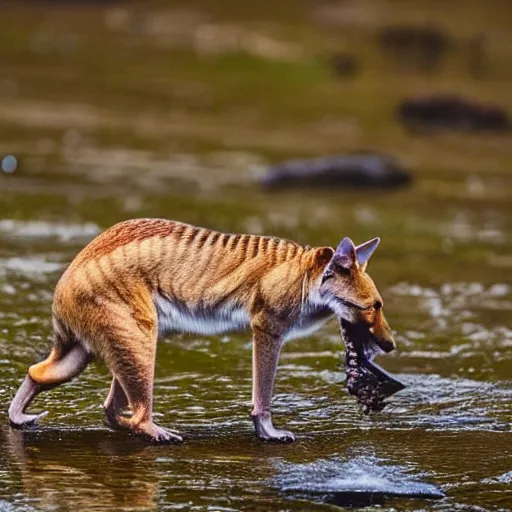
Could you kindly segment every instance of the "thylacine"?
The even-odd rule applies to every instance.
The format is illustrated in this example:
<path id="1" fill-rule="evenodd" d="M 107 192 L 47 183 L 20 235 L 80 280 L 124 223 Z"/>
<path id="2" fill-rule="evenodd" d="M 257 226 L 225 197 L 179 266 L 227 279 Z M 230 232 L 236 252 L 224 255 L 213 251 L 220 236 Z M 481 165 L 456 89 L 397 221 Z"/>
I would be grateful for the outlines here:
<path id="1" fill-rule="evenodd" d="M 171 331 L 210 334 L 251 328 L 253 337 L 253 407 L 251 413 L 257 435 L 264 440 L 294 441 L 294 434 L 273 427 L 270 410 L 275 374 L 281 347 L 285 340 L 312 331 L 334 314 L 351 323 L 367 325 L 377 344 L 385 351 L 393 350 L 394 343 L 389 327 L 382 313 L 382 300 L 373 282 L 366 272 L 367 262 L 379 243 L 377 238 L 357 247 L 346 237 L 335 250 L 329 247 L 311 248 L 275 237 L 228 234 L 163 219 L 135 219 L 115 225 L 97 237 L 76 256 L 56 286 L 52 310 L 54 337 L 53 347 L 47 359 L 30 367 L 9 409 L 9 417 L 12 427 L 33 424 L 44 414 L 30 415 L 24 411 L 38 393 L 68 381 L 79 374 L 95 356 L 104 359 L 113 376 L 110 392 L 104 404 L 107 421 L 113 427 L 130 429 L 157 442 L 182 441 L 178 434 L 155 425 L 152 419 L 153 385 L 157 337 Z M 128 406 L 132 416 L 121 414 Z"/>

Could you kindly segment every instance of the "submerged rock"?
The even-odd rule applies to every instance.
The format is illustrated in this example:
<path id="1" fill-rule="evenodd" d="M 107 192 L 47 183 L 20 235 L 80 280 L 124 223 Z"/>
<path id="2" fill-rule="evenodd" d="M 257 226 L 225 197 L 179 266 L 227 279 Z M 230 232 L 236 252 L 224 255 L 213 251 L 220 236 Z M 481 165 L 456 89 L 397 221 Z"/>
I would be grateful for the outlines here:
<path id="1" fill-rule="evenodd" d="M 384 504 L 386 499 L 393 498 L 403 498 L 440 499 L 444 497 L 444 493 L 434 485 L 418 480 L 412 475 L 409 468 L 384 464 L 374 456 L 358 456 L 349 460 L 335 459 L 319 460 L 313 463 L 299 464 L 281 464 L 277 482 L 282 492 L 304 498 L 317 498 L 341 506 L 366 506 Z"/>
<path id="2" fill-rule="evenodd" d="M 501 107 L 491 104 L 484 104 L 469 100 L 457 95 L 432 95 L 405 99 L 399 104 L 395 113 L 396 119 L 404 124 L 408 129 L 415 130 L 421 129 L 434 130 L 486 131 L 504 132 L 510 130 L 511 124 L 509 114 Z"/>
<path id="3" fill-rule="evenodd" d="M 383 154 L 362 152 L 345 155 L 329 156 L 303 160 L 292 160 L 269 168 L 264 176 L 259 179 L 260 184 L 267 189 L 305 187 L 352 187 L 387 188 L 405 185 L 411 181 L 411 175 L 394 157 Z"/>

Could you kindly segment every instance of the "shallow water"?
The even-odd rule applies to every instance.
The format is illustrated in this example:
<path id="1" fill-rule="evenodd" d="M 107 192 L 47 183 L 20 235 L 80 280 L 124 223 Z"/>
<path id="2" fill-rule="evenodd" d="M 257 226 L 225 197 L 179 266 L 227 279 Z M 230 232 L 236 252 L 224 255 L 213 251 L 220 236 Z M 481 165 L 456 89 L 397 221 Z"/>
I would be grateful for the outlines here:
<path id="1" fill-rule="evenodd" d="M 398 82 L 390 71 L 380 70 L 379 81 L 362 75 L 353 85 L 336 83 L 312 52 L 323 50 L 316 31 L 294 18 L 279 31 L 265 21 L 265 11 L 253 13 L 263 19 L 250 30 L 265 35 L 266 45 L 242 42 L 242 55 L 224 55 L 238 39 L 217 42 L 218 56 L 189 54 L 188 23 L 195 32 L 206 7 L 181 11 L 182 32 L 166 31 L 149 15 L 143 27 L 132 27 L 123 7 L 83 9 L 80 21 L 66 8 L 33 16 L 14 10 L 4 13 L 0 50 L 7 76 L 0 84 L 0 153 L 15 153 L 21 163 L 15 173 L 0 176 L 0 410 L 5 411 L 29 365 L 49 351 L 51 295 L 60 273 L 85 243 L 110 224 L 129 217 L 154 216 L 173 218 L 223 230 L 273 234 L 310 244 L 335 244 L 346 234 L 358 243 L 378 235 L 383 240 L 369 268 L 384 298 L 386 314 L 398 340 L 398 352 L 379 357 L 379 363 L 407 385 L 380 414 L 364 417 L 345 389 L 338 327 L 334 321 L 312 336 L 286 344 L 280 361 L 274 403 L 275 422 L 298 434 L 294 445 L 266 445 L 254 440 L 250 418 L 251 348 L 249 333 L 210 337 L 177 335 L 160 341 L 155 384 L 155 417 L 159 423 L 179 429 L 186 439 L 182 446 L 148 447 L 127 433 L 112 432 L 102 425 L 102 403 L 109 389 L 109 373 L 100 361 L 90 366 L 79 379 L 38 397 L 33 409 L 51 411 L 36 430 L 10 431 L 5 412 L 0 413 L 0 510 L 198 510 L 202 511 L 271 510 L 336 510 L 349 504 L 381 510 L 512 511 L 512 284 L 510 277 L 512 265 L 512 147 L 509 136 L 464 136 L 412 137 L 397 130 L 388 117 L 397 94 L 410 93 L 414 78 Z M 362 146 L 395 151 L 414 171 L 415 185 L 395 192 L 333 191 L 263 193 L 251 181 L 264 165 L 287 158 L 353 149 Z M 512 107 L 511 88 L 489 78 L 478 86 Z M 426 82 L 472 88 L 457 75 L 445 74 Z M 230 27 L 244 26 L 244 15 L 234 7 Z M 138 46 L 125 38 L 125 25 L 135 32 Z M 100 45 L 93 35 L 98 28 L 110 45 Z M 285 35 L 284 46 L 268 43 Z M 480 20 L 467 19 L 467 27 L 479 26 Z M 65 40 L 68 23 L 76 35 Z M 370 63 L 378 59 L 363 45 Z M 91 77 L 74 84 L 72 76 Z M 218 29 L 198 32 L 213 37 Z M 169 54 L 176 60 L 168 73 Z M 490 15 L 486 23 L 502 23 Z M 222 20 L 222 11 L 208 17 Z M 441 491 L 446 497 L 425 497 Z M 343 93 L 348 101 L 335 103 Z"/>

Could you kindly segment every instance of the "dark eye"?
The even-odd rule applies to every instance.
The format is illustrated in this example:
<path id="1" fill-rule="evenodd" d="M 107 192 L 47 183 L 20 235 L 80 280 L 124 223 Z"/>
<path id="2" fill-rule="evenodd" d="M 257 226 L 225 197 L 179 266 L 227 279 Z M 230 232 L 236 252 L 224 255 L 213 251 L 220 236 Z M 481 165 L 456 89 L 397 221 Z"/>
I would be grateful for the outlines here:
<path id="1" fill-rule="evenodd" d="M 373 307 L 374 307 L 375 310 L 379 310 L 381 309 L 383 305 L 381 301 L 376 301 Z"/>
<path id="2" fill-rule="evenodd" d="M 334 268 L 335 272 L 340 275 L 350 275 L 352 269 L 344 267 L 340 265 L 335 265 Z"/>
<path id="3" fill-rule="evenodd" d="M 321 284 L 322 284 L 326 281 L 334 276 L 334 273 L 331 271 L 325 271 L 323 276 L 322 279 Z"/>

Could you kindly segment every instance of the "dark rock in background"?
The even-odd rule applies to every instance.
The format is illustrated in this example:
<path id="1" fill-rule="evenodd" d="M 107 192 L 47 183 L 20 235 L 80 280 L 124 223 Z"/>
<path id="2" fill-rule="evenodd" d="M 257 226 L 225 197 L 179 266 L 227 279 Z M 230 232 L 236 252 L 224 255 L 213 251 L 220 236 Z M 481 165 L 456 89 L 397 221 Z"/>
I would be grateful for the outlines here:
<path id="1" fill-rule="evenodd" d="M 259 179 L 260 184 L 267 189 L 290 188 L 333 187 L 350 187 L 389 188 L 408 184 L 412 179 L 410 173 L 393 157 L 388 155 L 368 152 L 362 152 L 345 155 L 329 156 L 303 160 L 292 160 L 269 168 L 265 176 Z"/>
<path id="2" fill-rule="evenodd" d="M 403 100 L 396 108 L 395 116 L 397 120 L 402 123 L 410 130 L 443 130 L 504 132 L 510 130 L 511 124 L 509 114 L 501 107 L 491 104 L 484 104 L 469 100 L 457 95 L 432 95 L 411 98 Z"/>

